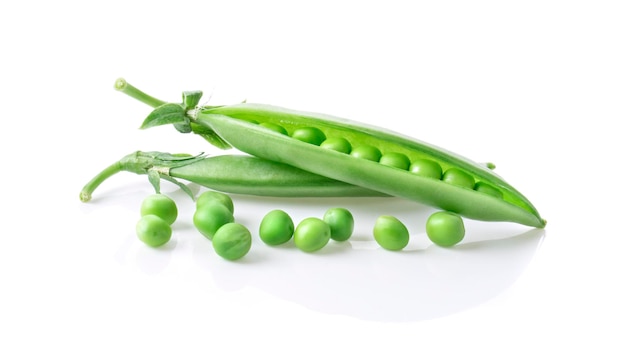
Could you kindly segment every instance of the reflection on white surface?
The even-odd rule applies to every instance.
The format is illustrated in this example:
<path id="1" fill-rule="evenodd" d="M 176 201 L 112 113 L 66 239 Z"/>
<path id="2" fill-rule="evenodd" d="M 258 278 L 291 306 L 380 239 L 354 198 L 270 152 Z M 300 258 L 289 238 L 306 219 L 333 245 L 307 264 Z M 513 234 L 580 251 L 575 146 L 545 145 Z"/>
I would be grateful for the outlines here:
<path id="1" fill-rule="evenodd" d="M 383 321 L 417 321 L 445 316 L 482 304 L 502 293 L 520 277 L 540 246 L 545 231 L 507 223 L 485 223 L 466 220 L 467 235 L 462 243 L 453 248 L 441 248 L 431 244 L 423 231 L 425 221 L 433 209 L 398 199 L 365 198 L 361 199 L 282 199 L 234 196 L 237 221 L 249 227 L 253 235 L 253 246 L 249 254 L 240 261 L 232 262 L 221 259 L 214 253 L 210 242 L 195 231 L 190 221 L 179 220 L 174 227 L 175 235 L 170 243 L 159 249 L 147 248 L 130 235 L 122 245 L 117 254 L 118 262 L 127 265 L 133 265 L 146 274 L 151 275 L 166 271 L 172 265 L 194 271 L 197 280 L 211 280 L 215 286 L 225 291 L 253 288 L 267 292 L 277 297 L 323 313 L 344 315 L 366 320 Z M 328 246 L 315 253 L 302 253 L 292 243 L 270 248 L 258 239 L 257 228 L 262 216 L 271 209 L 280 208 L 288 211 L 296 222 L 310 216 L 321 216 L 327 208 L 340 205 L 351 210 L 356 218 L 355 234 L 348 242 L 340 243 L 331 241 Z M 409 246 L 401 252 L 391 252 L 380 248 L 372 238 L 371 229 L 376 218 L 383 211 L 401 219 L 412 233 Z M 182 214 L 192 214 L 193 208 L 181 209 Z"/>

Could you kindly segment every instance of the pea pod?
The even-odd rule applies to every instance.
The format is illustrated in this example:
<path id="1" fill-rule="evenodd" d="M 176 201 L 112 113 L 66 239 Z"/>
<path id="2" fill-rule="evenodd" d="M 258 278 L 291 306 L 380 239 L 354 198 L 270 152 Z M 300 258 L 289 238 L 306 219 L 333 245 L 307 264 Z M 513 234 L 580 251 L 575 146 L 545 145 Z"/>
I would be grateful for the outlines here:
<path id="1" fill-rule="evenodd" d="M 386 196 L 381 193 L 317 175 L 283 164 L 246 155 L 221 155 L 209 157 L 202 155 L 193 156 L 185 155 L 176 155 L 158 152 L 145 152 L 137 151 L 126 156 L 105 169 L 89 181 L 83 188 L 79 198 L 84 202 L 88 202 L 99 185 L 113 175 L 121 171 L 127 171 L 139 174 L 147 174 L 159 194 L 159 180 L 163 178 L 177 184 L 193 197 L 189 189 L 176 179 L 189 181 L 221 192 L 265 196 L 290 197 L 333 197 Z"/>
<path id="2" fill-rule="evenodd" d="M 188 124 L 188 130 L 200 135 L 220 148 L 232 147 L 249 154 L 265 159 L 287 164 L 306 171 L 387 194 L 412 200 L 455 213 L 468 218 L 487 221 L 508 221 L 541 228 L 547 224 L 529 200 L 522 194 L 489 168 L 444 149 L 386 129 L 324 114 L 297 111 L 269 105 L 244 103 L 235 105 L 194 107 L 182 104 L 161 104 L 144 121 L 142 128 L 168 124 L 181 125 Z M 405 169 L 379 163 L 380 157 L 391 153 L 395 156 L 404 155 L 412 163 L 427 159 L 440 166 L 444 176 L 438 179 Z M 343 138 L 349 142 L 353 153 L 349 154 L 320 146 L 324 139 Z M 487 185 L 498 192 L 482 192 L 473 188 L 474 184 Z M 263 126 L 269 124 L 282 127 L 287 134 Z M 368 150 L 367 156 L 353 155 L 355 150 Z M 304 131 L 315 138 L 300 138 Z M 131 91 L 125 91 L 129 95 L 142 98 Z M 503 194 L 496 197 L 493 193 Z"/>

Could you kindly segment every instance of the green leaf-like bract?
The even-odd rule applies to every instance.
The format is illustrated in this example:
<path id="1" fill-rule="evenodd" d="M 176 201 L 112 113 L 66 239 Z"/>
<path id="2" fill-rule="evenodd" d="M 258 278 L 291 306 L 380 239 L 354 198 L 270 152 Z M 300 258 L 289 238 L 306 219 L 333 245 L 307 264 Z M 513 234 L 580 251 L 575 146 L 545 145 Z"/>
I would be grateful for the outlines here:
<path id="1" fill-rule="evenodd" d="M 144 129 L 157 126 L 169 124 L 182 124 L 189 123 L 189 119 L 186 115 L 185 109 L 179 104 L 171 103 L 166 104 L 162 105 L 153 110 L 143 122 L 140 129 Z"/>

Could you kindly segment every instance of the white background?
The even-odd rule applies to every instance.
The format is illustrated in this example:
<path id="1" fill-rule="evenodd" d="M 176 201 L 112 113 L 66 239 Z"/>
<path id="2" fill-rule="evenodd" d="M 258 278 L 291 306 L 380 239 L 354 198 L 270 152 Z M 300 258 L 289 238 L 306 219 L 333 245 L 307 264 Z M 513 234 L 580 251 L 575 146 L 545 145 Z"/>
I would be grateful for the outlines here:
<path id="1" fill-rule="evenodd" d="M 626 9 L 621 1 L 498 1 L 382 2 L 122 1 L 92 2 L 50 1 L 3 2 L 0 6 L 0 71 L 3 229 L 0 250 L 0 351 L 49 350 L 257 350 L 265 346 L 277 350 L 363 349 L 408 350 L 550 350 L 580 347 L 586 350 L 623 350 L 624 305 L 624 163 L 623 120 L 626 113 Z M 178 102 L 182 90 L 200 89 L 218 105 L 246 100 L 336 115 L 397 130 L 480 161 L 493 161 L 503 177 L 529 197 L 549 222 L 544 232 L 512 224 L 467 222 L 467 242 L 449 251 L 434 247 L 424 238 L 423 221 L 432 209 L 399 200 L 285 200 L 235 196 L 236 218 L 254 231 L 264 213 L 275 207 L 285 209 L 297 219 L 320 215 L 329 206 L 348 205 L 357 219 L 357 230 L 350 244 L 332 244 L 318 254 L 306 255 L 292 247 L 269 248 L 256 239 L 248 258 L 235 264 L 220 259 L 191 225 L 192 202 L 172 186 L 164 190 L 178 201 L 181 214 L 171 243 L 158 251 L 143 246 L 133 234 L 140 200 L 152 191 L 145 177 L 122 173 L 103 185 L 88 205 L 78 201 L 78 192 L 87 180 L 110 163 L 137 149 L 210 154 L 216 151 L 198 137 L 179 134 L 168 127 L 139 131 L 139 123 L 151 109 L 113 90 L 113 82 L 120 76 L 162 99 Z M 407 223 L 412 233 L 410 248 L 402 254 L 382 251 L 370 239 L 371 224 L 380 213 L 392 213 Z"/>

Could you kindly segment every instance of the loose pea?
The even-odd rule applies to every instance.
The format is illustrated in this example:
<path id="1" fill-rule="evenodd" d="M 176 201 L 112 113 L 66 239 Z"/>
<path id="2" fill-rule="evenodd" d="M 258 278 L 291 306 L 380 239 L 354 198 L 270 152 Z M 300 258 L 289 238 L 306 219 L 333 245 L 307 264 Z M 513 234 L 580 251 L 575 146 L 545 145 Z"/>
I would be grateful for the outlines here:
<path id="1" fill-rule="evenodd" d="M 178 213 L 177 207 L 175 203 L 172 199 L 165 195 L 161 194 L 153 194 L 148 196 L 143 200 L 140 208 L 140 212 L 142 216 L 150 214 L 155 215 L 166 221 L 169 225 L 173 224 L 177 217 Z"/>
<path id="2" fill-rule="evenodd" d="M 451 168 L 446 170 L 442 178 L 443 181 L 452 184 L 462 187 L 466 188 L 473 189 L 475 181 L 473 177 L 465 172 L 457 168 Z"/>
<path id="3" fill-rule="evenodd" d="M 260 125 L 276 132 L 286 135 L 288 134 L 285 128 L 279 125 L 272 123 L 268 122 L 264 122 L 260 124 Z"/>
<path id="4" fill-rule="evenodd" d="M 368 145 L 362 145 L 354 148 L 350 154 L 351 155 L 358 158 L 369 160 L 377 162 L 379 161 L 382 155 L 379 149 L 375 147 Z"/>
<path id="5" fill-rule="evenodd" d="M 352 149 L 351 145 L 345 138 L 339 137 L 330 137 L 319 145 L 323 148 L 334 150 L 342 153 L 349 154 Z"/>
<path id="6" fill-rule="evenodd" d="M 234 213 L 234 205 L 231 197 L 224 193 L 213 191 L 204 191 L 196 200 L 196 209 L 201 207 L 211 202 L 217 202 L 223 205 L 228 209 L 229 209 L 231 213 Z"/>
<path id="7" fill-rule="evenodd" d="M 440 165 L 436 162 L 428 159 L 418 159 L 413 162 L 410 167 L 409 171 L 417 174 L 421 176 L 428 177 L 436 179 L 442 179 L 442 169 Z"/>
<path id="8" fill-rule="evenodd" d="M 198 231 L 210 240 L 213 239 L 214 235 L 219 228 L 228 223 L 231 223 L 235 220 L 231 211 L 223 205 L 216 202 L 211 202 L 197 208 L 193 216 L 193 222 Z"/>
<path id="9" fill-rule="evenodd" d="M 330 226 L 322 220 L 317 218 L 306 218 L 299 223 L 294 232 L 294 242 L 297 248 L 305 252 L 313 252 L 321 249 L 329 242 L 331 231 Z"/>
<path id="10" fill-rule="evenodd" d="M 326 138 L 325 134 L 320 130 L 314 127 L 302 127 L 295 130 L 292 134 L 292 138 L 311 144 L 317 145 L 319 146 Z"/>
<path id="11" fill-rule="evenodd" d="M 269 245 L 277 245 L 285 243 L 291 239 L 294 233 L 294 224 L 290 216 L 286 212 L 276 209 L 267 213 L 261 221 L 259 229 L 259 236 L 263 242 Z"/>
<path id="12" fill-rule="evenodd" d="M 250 232 L 246 227 L 238 223 L 228 223 L 219 228 L 213 237 L 212 244 L 216 253 L 227 260 L 236 260 L 241 258 L 247 254 L 251 247 L 252 240 Z"/>
<path id="13" fill-rule="evenodd" d="M 136 233 L 139 239 L 147 245 L 153 247 L 158 247 L 163 245 L 169 241 L 172 235 L 172 231 L 169 223 L 168 223 L 157 215 L 148 214 L 143 216 L 142 216 L 136 225 Z"/>
<path id="14" fill-rule="evenodd" d="M 407 246 L 409 239 L 409 232 L 405 225 L 398 219 L 392 216 L 383 215 L 376 220 L 373 231 L 374 238 L 379 245 L 385 249 L 395 251 L 400 250 Z"/>
<path id="15" fill-rule="evenodd" d="M 338 241 L 344 241 L 348 240 L 351 236 L 353 232 L 354 226 L 354 220 L 353 216 L 350 211 L 344 208 L 332 208 L 327 210 L 323 217 L 323 221 L 329 225 L 331 232 L 331 239 Z"/>
<path id="16" fill-rule="evenodd" d="M 445 247 L 453 246 L 458 243 L 464 238 L 465 230 L 462 218 L 457 214 L 445 211 L 433 213 L 427 220 L 426 225 L 426 231 L 429 238 L 432 242 L 440 246 Z"/>
<path id="17" fill-rule="evenodd" d="M 406 155 L 399 153 L 394 152 L 390 152 L 383 155 L 380 159 L 380 164 L 386 165 L 404 170 L 409 170 L 410 160 Z"/>
<path id="18" fill-rule="evenodd" d="M 501 199 L 503 198 L 503 194 L 501 191 L 494 187 L 486 183 L 482 182 L 477 182 L 474 188 L 477 192 L 482 192 Z"/>

